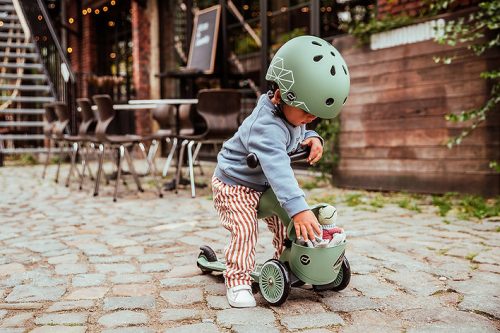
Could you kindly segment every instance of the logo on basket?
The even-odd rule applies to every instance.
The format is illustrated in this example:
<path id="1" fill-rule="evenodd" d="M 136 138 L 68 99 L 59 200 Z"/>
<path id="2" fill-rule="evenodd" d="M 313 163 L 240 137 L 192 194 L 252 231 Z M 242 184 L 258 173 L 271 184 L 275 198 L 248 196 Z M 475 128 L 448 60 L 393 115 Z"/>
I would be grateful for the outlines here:
<path id="1" fill-rule="evenodd" d="M 303 265 L 307 265 L 310 263 L 310 259 L 309 256 L 305 255 L 303 255 L 300 257 L 300 261 Z"/>

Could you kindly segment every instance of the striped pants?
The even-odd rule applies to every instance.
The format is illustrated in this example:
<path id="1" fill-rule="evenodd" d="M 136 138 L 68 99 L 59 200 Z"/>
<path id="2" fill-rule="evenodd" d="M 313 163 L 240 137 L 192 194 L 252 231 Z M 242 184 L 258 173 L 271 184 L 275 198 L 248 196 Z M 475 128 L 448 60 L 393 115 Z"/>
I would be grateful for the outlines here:
<path id="1" fill-rule="evenodd" d="M 250 274 L 255 268 L 255 248 L 257 240 L 258 230 L 257 209 L 259 200 L 262 193 L 243 186 L 228 185 L 213 176 L 212 183 L 214 205 L 223 226 L 231 233 L 231 237 L 229 245 L 225 248 L 226 270 L 224 274 L 226 286 L 230 288 L 240 285 L 251 285 L 252 281 Z M 284 249 L 285 229 L 283 224 L 276 215 L 264 219 L 269 229 L 273 234 L 273 244 L 275 248 L 274 258 L 278 259 Z"/>

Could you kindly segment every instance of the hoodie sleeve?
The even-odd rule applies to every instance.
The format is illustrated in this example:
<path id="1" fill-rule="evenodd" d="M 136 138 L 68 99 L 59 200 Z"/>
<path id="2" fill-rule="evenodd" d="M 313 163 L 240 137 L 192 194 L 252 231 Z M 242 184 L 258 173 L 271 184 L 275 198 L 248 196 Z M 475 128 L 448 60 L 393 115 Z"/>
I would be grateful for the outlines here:
<path id="1" fill-rule="evenodd" d="M 324 146 L 324 140 L 318 133 L 313 130 L 306 130 L 305 132 L 304 139 L 306 139 L 312 137 L 316 137 L 320 139 L 322 146 Z"/>
<path id="2" fill-rule="evenodd" d="M 306 202 L 304 192 L 300 189 L 290 164 L 290 159 L 287 153 L 287 142 L 289 139 L 289 133 L 285 126 L 277 122 L 268 122 L 263 118 L 255 120 L 249 132 L 247 143 L 247 148 L 249 152 L 255 153 L 259 160 L 261 169 L 278 199 L 281 205 L 291 218 L 298 213 L 310 209 Z"/>

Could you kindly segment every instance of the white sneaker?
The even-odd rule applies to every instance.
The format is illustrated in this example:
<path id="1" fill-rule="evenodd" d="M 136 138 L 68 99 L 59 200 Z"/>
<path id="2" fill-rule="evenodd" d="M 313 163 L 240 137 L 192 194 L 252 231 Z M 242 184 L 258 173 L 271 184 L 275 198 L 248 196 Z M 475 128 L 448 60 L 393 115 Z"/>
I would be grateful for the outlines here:
<path id="1" fill-rule="evenodd" d="M 251 307 L 256 307 L 256 302 L 252 292 L 251 286 L 247 285 L 240 285 L 230 288 L 228 288 L 226 296 L 229 303 L 232 307 L 242 308 Z"/>

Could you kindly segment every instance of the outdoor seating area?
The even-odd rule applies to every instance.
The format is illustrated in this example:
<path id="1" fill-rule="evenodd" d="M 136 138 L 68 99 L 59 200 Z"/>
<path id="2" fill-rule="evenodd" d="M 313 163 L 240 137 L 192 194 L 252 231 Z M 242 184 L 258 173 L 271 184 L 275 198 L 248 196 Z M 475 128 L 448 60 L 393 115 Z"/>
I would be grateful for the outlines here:
<path id="1" fill-rule="evenodd" d="M 82 190 L 86 181 L 92 180 L 94 184 L 93 196 L 98 196 L 101 183 L 110 184 L 110 179 L 114 180 L 113 201 L 117 201 L 121 181 L 126 182 L 123 178 L 124 160 L 127 164 L 127 170 L 134 180 L 138 191 L 143 192 L 140 177 L 151 176 L 158 196 L 163 197 L 160 179 L 167 176 L 171 166 L 176 166 L 172 181 L 175 191 L 182 180 L 186 154 L 190 189 L 192 198 L 196 196 L 195 170 L 196 161 L 202 145 L 212 145 L 216 152 L 221 144 L 235 133 L 239 125 L 241 107 L 240 103 L 241 97 L 239 92 L 229 89 L 207 89 L 199 92 L 197 100 L 172 99 L 137 101 L 130 101 L 128 105 L 115 105 L 109 95 L 93 95 L 92 99 L 84 98 L 77 99 L 78 110 L 81 118 L 77 133 L 71 133 L 69 122 L 70 118 L 67 104 L 61 102 L 45 103 L 44 132 L 49 148 L 46 154 L 42 176 L 44 179 L 52 155 L 58 154 L 57 165 L 54 181 L 59 182 L 61 164 L 65 157 L 70 156 L 70 165 L 64 185 L 70 188 L 72 179 L 78 182 L 78 189 Z M 151 117 L 156 123 L 157 130 L 144 135 L 139 135 L 123 128 L 119 120 L 121 112 L 151 112 Z M 135 168 L 133 156 L 146 162 L 148 168 L 144 174 L 139 174 Z M 157 168 L 156 157 L 162 150 L 168 151 L 164 167 Z M 112 174 L 104 172 L 105 159 L 109 159 L 114 167 Z M 162 144 L 166 148 L 159 149 Z"/>

